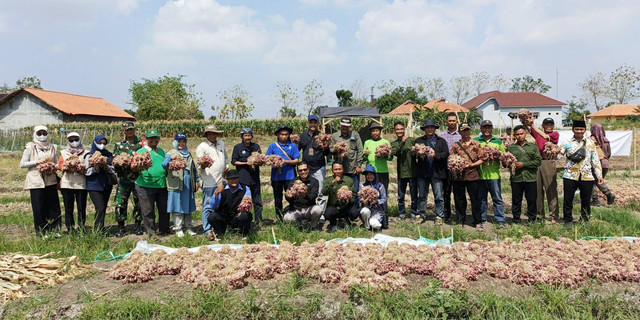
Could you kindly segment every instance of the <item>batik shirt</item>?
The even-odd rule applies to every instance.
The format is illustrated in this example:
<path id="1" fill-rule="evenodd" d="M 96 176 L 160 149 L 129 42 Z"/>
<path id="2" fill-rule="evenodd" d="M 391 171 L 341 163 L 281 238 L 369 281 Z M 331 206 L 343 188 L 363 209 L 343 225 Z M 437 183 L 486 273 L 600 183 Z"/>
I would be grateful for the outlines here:
<path id="1" fill-rule="evenodd" d="M 598 178 L 602 178 L 602 169 L 600 160 L 599 160 L 595 143 L 590 139 L 584 139 L 580 142 L 575 139 L 575 137 L 573 137 L 562 146 L 562 152 L 565 156 L 573 154 L 575 152 L 583 146 L 583 142 L 585 142 L 586 154 L 585 158 L 581 161 L 577 163 L 567 159 L 565 164 L 565 168 L 563 178 L 578 181 L 593 181 Z M 595 178 L 593 174 L 595 171 Z"/>

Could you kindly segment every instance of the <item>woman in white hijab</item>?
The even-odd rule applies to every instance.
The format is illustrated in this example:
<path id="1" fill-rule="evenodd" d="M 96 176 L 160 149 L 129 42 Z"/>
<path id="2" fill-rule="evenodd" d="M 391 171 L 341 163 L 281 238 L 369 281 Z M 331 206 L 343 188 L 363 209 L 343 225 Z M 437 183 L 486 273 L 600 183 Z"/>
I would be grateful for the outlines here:
<path id="1" fill-rule="evenodd" d="M 58 160 L 57 147 L 49 142 L 48 129 L 44 126 L 34 126 L 33 141 L 26 144 L 20 164 L 20 168 L 27 168 L 28 170 L 25 181 L 25 189 L 30 190 L 31 201 L 34 220 L 35 230 L 38 235 L 43 235 L 60 227 L 61 223 L 61 213 L 57 190 L 57 176 L 55 172 L 46 174 L 39 171 L 37 167 L 37 161 L 48 157 L 55 165 Z"/>

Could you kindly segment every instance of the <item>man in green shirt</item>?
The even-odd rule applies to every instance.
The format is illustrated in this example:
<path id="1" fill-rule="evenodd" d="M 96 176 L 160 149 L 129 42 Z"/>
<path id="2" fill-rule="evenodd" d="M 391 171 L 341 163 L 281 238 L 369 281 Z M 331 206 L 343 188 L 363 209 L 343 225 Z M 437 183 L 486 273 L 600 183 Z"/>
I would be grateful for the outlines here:
<path id="1" fill-rule="evenodd" d="M 415 139 L 406 135 L 404 122 L 396 122 L 394 125 L 394 131 L 397 137 L 395 141 L 391 142 L 392 153 L 397 159 L 398 198 L 398 209 L 401 220 L 405 218 L 405 195 L 407 184 L 409 185 L 411 201 L 411 213 L 410 217 L 414 219 L 417 213 L 417 191 L 416 168 L 416 162 L 415 157 L 412 153 L 411 150 L 415 142 Z"/>
<path id="2" fill-rule="evenodd" d="M 536 145 L 526 140 L 527 131 L 526 127 L 519 125 L 514 128 L 516 142 L 510 145 L 507 150 L 515 156 L 517 160 L 515 173 L 511 174 L 512 202 L 513 223 L 520 223 L 521 208 L 523 192 L 527 202 L 527 215 L 530 222 L 536 222 L 537 207 L 536 203 L 537 191 L 537 172 L 542 160 L 540 153 Z"/>
<path id="3" fill-rule="evenodd" d="M 504 213 L 504 205 L 501 193 L 500 160 L 492 160 L 490 161 L 485 161 L 478 168 L 480 179 L 479 187 L 482 223 L 487 221 L 488 205 L 488 193 L 491 194 L 493 205 L 494 217 L 499 227 L 504 227 L 506 219 Z M 481 124 L 481 136 L 474 139 L 480 143 L 481 147 L 488 146 L 493 147 L 504 153 L 505 148 L 501 139 L 492 135 L 493 131 L 493 123 L 489 120 L 484 120 Z"/>
<path id="4" fill-rule="evenodd" d="M 356 197 L 356 193 L 353 179 L 345 175 L 343 165 L 339 162 L 334 162 L 332 165 L 333 176 L 327 177 L 323 185 L 322 192 L 323 195 L 328 196 L 327 207 L 324 214 L 329 223 L 327 230 L 329 232 L 337 231 L 337 218 L 345 218 L 347 222 L 354 221 L 360 217 L 359 212 L 357 207 L 354 202 Z M 352 196 L 349 201 L 346 202 L 338 200 L 337 195 L 338 190 L 343 187 L 344 185 L 352 192 Z"/>
<path id="5" fill-rule="evenodd" d="M 135 181 L 138 177 L 138 173 L 133 171 L 128 167 L 116 168 L 118 177 L 118 186 L 115 197 L 116 204 L 115 213 L 119 229 L 115 236 L 122 237 L 125 233 L 125 223 L 127 216 L 129 197 L 132 196 L 134 205 L 133 216 L 135 223 L 134 231 L 136 235 L 142 235 L 143 233 L 141 226 L 142 220 L 140 213 L 140 207 L 138 195 L 135 189 Z M 125 153 L 131 156 L 142 147 L 141 141 L 136 135 L 136 129 L 133 121 L 127 121 L 122 124 L 122 127 L 125 139 L 116 143 L 114 151 L 114 156 Z"/>
<path id="6" fill-rule="evenodd" d="M 132 170 L 140 173 L 135 182 L 140 201 L 141 212 L 143 219 L 143 223 L 148 236 L 156 233 L 154 206 L 158 209 L 158 228 L 159 234 L 169 234 L 169 216 L 167 213 L 167 205 L 168 195 L 166 187 L 166 171 L 162 166 L 165 156 L 164 150 L 158 147 L 160 137 L 157 130 L 152 129 L 146 133 L 147 145 L 136 152 L 138 155 L 147 152 L 151 155 L 152 164 L 150 168 L 144 169 L 131 166 Z"/>
<path id="7" fill-rule="evenodd" d="M 375 152 L 376 148 L 384 144 L 391 146 L 389 141 L 381 137 L 383 127 L 381 124 L 374 122 L 370 127 L 371 139 L 365 141 L 363 148 L 363 153 L 365 162 L 365 166 L 371 164 L 377 172 L 377 181 L 381 182 L 385 186 L 385 190 L 388 190 L 389 178 L 389 172 L 387 162 L 393 158 L 393 152 L 387 157 L 380 158 L 376 157 Z"/>

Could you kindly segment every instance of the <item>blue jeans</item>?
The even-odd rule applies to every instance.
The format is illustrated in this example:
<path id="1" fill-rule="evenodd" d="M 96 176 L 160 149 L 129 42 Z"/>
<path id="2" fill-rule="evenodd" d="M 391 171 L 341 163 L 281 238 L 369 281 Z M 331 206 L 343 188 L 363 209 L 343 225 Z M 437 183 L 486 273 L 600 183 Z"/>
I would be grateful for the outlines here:
<path id="1" fill-rule="evenodd" d="M 504 222 L 506 221 L 504 213 L 504 206 L 501 194 L 501 182 L 500 178 L 495 180 L 480 180 L 479 186 L 478 184 L 480 196 L 481 216 L 483 222 L 487 222 L 488 200 L 488 194 L 490 192 L 493 204 L 494 217 L 497 222 Z"/>
<path id="2" fill-rule="evenodd" d="M 435 213 L 437 217 L 444 218 L 444 209 L 443 186 L 443 179 L 433 178 L 423 178 L 417 177 L 418 193 L 418 212 L 421 216 L 426 214 L 426 203 L 428 190 L 430 184 L 431 186 L 435 201 Z"/>
<path id="3" fill-rule="evenodd" d="M 405 214 L 405 196 L 407 184 L 409 185 L 410 194 L 411 198 L 411 214 L 418 214 L 417 205 L 418 204 L 417 197 L 417 178 L 398 178 L 398 210 L 400 215 Z"/>
<path id="4" fill-rule="evenodd" d="M 209 222 L 208 223 L 208 218 L 211 212 L 210 203 L 216 187 L 207 187 L 202 189 L 203 191 L 202 215 L 203 231 L 204 234 L 211 232 L 211 226 Z"/>

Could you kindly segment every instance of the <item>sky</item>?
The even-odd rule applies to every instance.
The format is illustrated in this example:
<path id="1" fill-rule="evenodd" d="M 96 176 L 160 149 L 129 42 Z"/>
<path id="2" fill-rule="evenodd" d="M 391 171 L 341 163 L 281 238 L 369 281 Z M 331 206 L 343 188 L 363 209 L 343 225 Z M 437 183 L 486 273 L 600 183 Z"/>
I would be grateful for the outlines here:
<path id="1" fill-rule="evenodd" d="M 0 83 L 14 84 L 18 78 L 37 75 L 45 89 L 103 98 L 123 109 L 130 108 L 130 81 L 180 75 L 204 98 L 203 111 L 207 117 L 213 114 L 209 106 L 220 104 L 219 92 L 239 84 L 248 91 L 255 106 L 252 118 L 276 118 L 280 106 L 277 96 L 276 82 L 288 82 L 297 89 L 302 103 L 302 88 L 314 78 L 322 83 L 325 95 L 320 104 L 336 105 L 335 90 L 342 88 L 351 89 L 356 82 L 365 96 L 376 82 L 392 79 L 399 84 L 413 77 L 449 79 L 482 71 L 508 79 L 530 75 L 552 86 L 547 95 L 565 102 L 583 94 L 577 84 L 594 72 L 608 73 L 625 64 L 640 70 L 640 42 L 637 34 L 640 29 L 640 1 L 492 0 L 398 0 L 394 1 L 374 0 L 175 0 L 0 0 Z"/>

